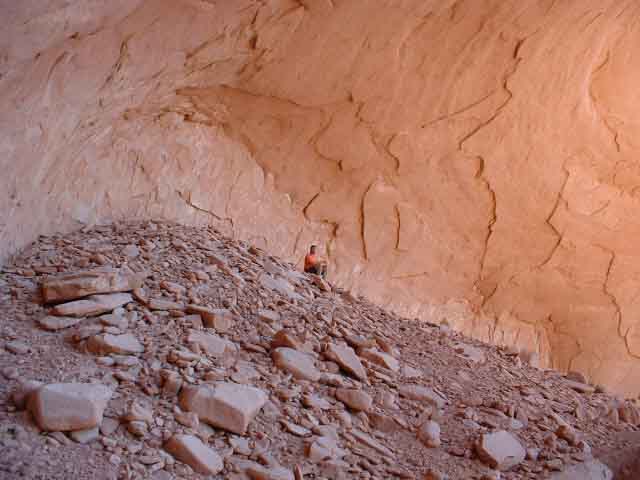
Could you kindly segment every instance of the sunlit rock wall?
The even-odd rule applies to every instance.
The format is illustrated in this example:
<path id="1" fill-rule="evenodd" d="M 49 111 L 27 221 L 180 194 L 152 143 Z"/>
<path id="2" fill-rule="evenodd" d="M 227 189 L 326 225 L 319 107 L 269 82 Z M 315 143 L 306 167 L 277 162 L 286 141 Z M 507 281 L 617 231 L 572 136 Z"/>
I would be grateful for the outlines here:
<path id="1" fill-rule="evenodd" d="M 538 0 L 303 0 L 295 1 L 209 0 L 64 0 L 0 2 L 0 258 L 5 258 L 38 235 L 114 220 L 133 218 L 164 218 L 210 225 L 297 262 L 310 242 L 318 242 L 331 262 L 331 279 L 403 314 L 449 324 L 479 338 L 538 352 L 542 365 L 579 370 L 627 395 L 640 392 L 640 163 L 635 156 L 640 143 L 640 6 L 633 0 L 572 1 Z"/>

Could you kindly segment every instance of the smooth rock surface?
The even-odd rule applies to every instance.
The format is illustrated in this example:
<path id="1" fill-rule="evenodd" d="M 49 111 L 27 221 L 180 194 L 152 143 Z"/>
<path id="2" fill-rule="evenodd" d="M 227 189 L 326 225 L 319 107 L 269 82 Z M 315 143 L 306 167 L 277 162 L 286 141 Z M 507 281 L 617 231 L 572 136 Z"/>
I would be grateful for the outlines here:
<path id="1" fill-rule="evenodd" d="M 46 385 L 34 392 L 29 400 L 28 407 L 36 422 L 41 429 L 47 431 L 68 431 L 89 429 L 99 426 L 102 421 L 104 410 L 112 395 L 113 391 L 104 385 L 96 384 L 63 383 Z"/>
<path id="2" fill-rule="evenodd" d="M 253 387 L 228 383 L 219 383 L 212 386 L 207 385 L 203 386 L 183 388 L 180 397 L 180 407 L 185 410 L 195 412 L 201 420 L 213 426 L 224 429 L 237 434 L 243 435 L 250 423 L 267 401 L 267 395 L 261 390 Z"/>

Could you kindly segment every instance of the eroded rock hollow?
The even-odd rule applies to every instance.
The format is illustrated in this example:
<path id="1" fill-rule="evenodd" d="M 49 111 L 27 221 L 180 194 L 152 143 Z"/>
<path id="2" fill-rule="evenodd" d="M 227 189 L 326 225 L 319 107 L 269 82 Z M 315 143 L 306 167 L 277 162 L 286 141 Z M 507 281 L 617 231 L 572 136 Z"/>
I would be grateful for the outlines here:
<path id="1" fill-rule="evenodd" d="M 318 242 L 330 262 L 332 280 L 400 313 L 454 326 L 476 337 L 538 353 L 541 365 L 576 370 L 627 395 L 640 392 L 639 218 L 637 140 L 640 129 L 640 54 L 640 6 L 636 1 L 558 2 L 551 0 L 452 1 L 238 0 L 58 0 L 0 2 L 0 257 L 4 259 L 38 235 L 117 219 L 164 218 L 191 224 L 209 224 L 291 260 L 298 260 L 311 242 Z"/>

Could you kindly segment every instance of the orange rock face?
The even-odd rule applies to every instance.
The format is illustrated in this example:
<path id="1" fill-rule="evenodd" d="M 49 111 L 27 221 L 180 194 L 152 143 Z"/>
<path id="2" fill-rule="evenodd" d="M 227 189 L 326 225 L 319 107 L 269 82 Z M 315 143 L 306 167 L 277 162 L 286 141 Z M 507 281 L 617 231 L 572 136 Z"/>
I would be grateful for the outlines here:
<path id="1" fill-rule="evenodd" d="M 640 261 L 639 168 L 636 156 L 640 134 L 640 54 L 639 5 L 632 0 L 604 0 L 600 3 L 539 1 L 331 0 L 218 1 L 204 0 L 55 0 L 47 2 L 9 2 L 0 9 L 0 170 L 0 258 L 4 258 L 38 235 L 106 221 L 134 218 L 167 218 L 193 224 L 208 224 L 297 262 L 311 242 L 318 243 L 329 261 L 331 280 L 407 315 L 447 323 L 474 336 L 538 353 L 543 365 L 582 371 L 591 379 L 628 394 L 640 393 Z"/>

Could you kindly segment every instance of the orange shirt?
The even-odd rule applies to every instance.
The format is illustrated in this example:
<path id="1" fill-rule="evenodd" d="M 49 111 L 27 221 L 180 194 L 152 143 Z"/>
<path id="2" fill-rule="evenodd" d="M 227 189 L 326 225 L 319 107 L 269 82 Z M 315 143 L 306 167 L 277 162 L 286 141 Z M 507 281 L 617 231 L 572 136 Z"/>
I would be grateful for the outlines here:
<path id="1" fill-rule="evenodd" d="M 318 262 L 318 259 L 316 254 L 308 254 L 305 256 L 304 263 L 304 270 L 307 271 L 308 269 L 316 266 Z"/>

